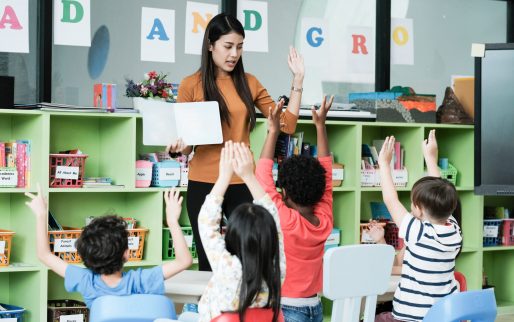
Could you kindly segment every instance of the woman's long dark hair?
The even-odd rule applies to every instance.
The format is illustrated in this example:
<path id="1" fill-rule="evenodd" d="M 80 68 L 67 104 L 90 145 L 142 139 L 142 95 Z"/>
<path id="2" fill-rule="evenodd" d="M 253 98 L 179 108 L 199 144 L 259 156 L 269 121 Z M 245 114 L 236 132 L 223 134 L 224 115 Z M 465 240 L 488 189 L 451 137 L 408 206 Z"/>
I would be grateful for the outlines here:
<path id="1" fill-rule="evenodd" d="M 216 83 L 216 66 L 212 58 L 212 52 L 208 49 L 222 36 L 233 32 L 241 35 L 244 39 L 245 33 L 242 25 L 234 16 L 224 13 L 220 13 L 211 19 L 206 28 L 203 41 L 201 64 L 200 70 L 204 97 L 205 101 L 217 101 L 219 105 L 221 119 L 230 126 L 230 113 L 226 103 Z M 243 65 L 242 57 L 240 57 L 232 72 L 230 74 L 236 89 L 245 105 L 249 115 L 250 131 L 255 127 L 256 120 L 256 116 L 253 99 L 249 88 Z"/>
<path id="2" fill-rule="evenodd" d="M 256 297 L 262 290 L 263 281 L 267 286 L 269 293 L 266 307 L 273 309 L 273 322 L 277 321 L 280 310 L 281 278 L 280 269 L 279 244 L 276 224 L 272 216 L 264 207 L 250 203 L 246 203 L 238 206 L 229 217 L 225 239 L 227 250 L 233 255 L 237 256 L 242 265 L 242 279 L 240 289 L 238 314 L 241 322 L 244 322 L 244 314 Z"/>

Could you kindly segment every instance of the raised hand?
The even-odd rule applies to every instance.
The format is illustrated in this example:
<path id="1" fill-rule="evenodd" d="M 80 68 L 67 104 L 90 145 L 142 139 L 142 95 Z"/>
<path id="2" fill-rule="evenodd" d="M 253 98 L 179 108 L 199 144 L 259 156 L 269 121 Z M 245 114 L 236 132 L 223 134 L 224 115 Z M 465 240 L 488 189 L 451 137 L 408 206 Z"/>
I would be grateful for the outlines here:
<path id="1" fill-rule="evenodd" d="M 248 178 L 254 176 L 254 166 L 253 157 L 251 152 L 249 148 L 243 143 L 234 143 L 234 158 L 232 163 L 234 171 L 239 177 L 245 181 Z"/>
<path id="2" fill-rule="evenodd" d="M 222 180 L 222 182 L 229 183 L 233 175 L 234 171 L 233 172 L 232 162 L 234 154 L 234 143 L 231 141 L 227 141 L 224 148 L 222 148 L 220 156 L 219 171 L 219 180 Z"/>
<path id="3" fill-rule="evenodd" d="M 393 155 L 395 140 L 394 136 L 390 136 L 385 138 L 385 141 L 383 145 L 379 154 L 379 167 L 382 168 L 389 167 L 392 159 Z"/>
<path id="4" fill-rule="evenodd" d="M 428 139 L 425 139 L 422 143 L 422 148 L 424 157 L 427 163 L 427 164 L 432 163 L 437 164 L 438 152 L 438 147 L 434 129 L 432 129 L 429 133 Z"/>
<path id="5" fill-rule="evenodd" d="M 164 194 L 164 198 L 166 206 L 166 219 L 169 227 L 174 224 L 178 223 L 182 207 L 183 198 L 180 193 L 176 188 L 168 189 Z"/>
<path id="6" fill-rule="evenodd" d="M 324 96 L 321 105 L 317 111 L 313 106 L 312 111 L 312 116 L 314 124 L 318 127 L 319 126 L 324 126 L 325 124 L 327 114 L 332 105 L 334 98 L 333 94 L 328 101 L 327 103 L 327 96 Z"/>
<path id="7" fill-rule="evenodd" d="M 303 79 L 305 73 L 303 57 L 298 53 L 294 47 L 290 46 L 289 49 L 288 60 L 288 64 L 289 68 L 295 77 L 299 77 Z"/>
<path id="8" fill-rule="evenodd" d="M 42 217 L 46 218 L 48 211 L 47 202 L 46 200 L 43 196 L 39 182 L 37 185 L 37 195 L 32 194 L 32 193 L 27 192 L 24 194 L 32 200 L 30 200 L 25 203 L 32 211 L 37 217 Z"/>
<path id="9" fill-rule="evenodd" d="M 281 99 L 277 104 L 275 108 L 269 107 L 268 120 L 267 125 L 268 123 L 268 131 L 271 133 L 280 133 L 280 130 L 283 125 L 280 121 L 280 117 L 282 109 L 284 104 L 284 100 Z"/>

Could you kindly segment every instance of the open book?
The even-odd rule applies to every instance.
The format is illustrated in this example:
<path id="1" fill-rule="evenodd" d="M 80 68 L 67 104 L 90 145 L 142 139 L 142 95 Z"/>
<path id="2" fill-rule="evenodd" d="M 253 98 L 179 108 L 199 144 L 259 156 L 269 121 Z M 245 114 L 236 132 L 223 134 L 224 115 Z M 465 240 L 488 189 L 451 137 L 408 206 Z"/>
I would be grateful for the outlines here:
<path id="1" fill-rule="evenodd" d="M 186 145 L 194 145 L 219 144 L 223 142 L 223 138 L 218 103 L 213 101 L 204 102 L 182 103 L 171 103 L 150 100 L 141 105 L 137 106 L 143 117 L 143 145 L 165 146 L 173 142 L 181 137 Z"/>

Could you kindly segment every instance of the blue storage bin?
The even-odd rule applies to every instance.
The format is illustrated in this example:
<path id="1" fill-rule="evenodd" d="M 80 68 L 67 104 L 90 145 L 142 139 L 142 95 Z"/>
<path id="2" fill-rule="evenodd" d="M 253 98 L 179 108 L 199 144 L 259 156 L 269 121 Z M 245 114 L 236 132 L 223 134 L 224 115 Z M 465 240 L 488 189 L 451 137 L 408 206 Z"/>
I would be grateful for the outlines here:
<path id="1" fill-rule="evenodd" d="M 377 220 L 392 220 L 392 218 L 384 202 L 370 202 L 371 211 L 372 217 L 372 219 Z"/>
<path id="2" fill-rule="evenodd" d="M 501 225 L 503 221 L 502 219 L 491 219 L 487 220 L 484 220 L 483 246 L 496 246 L 501 245 L 502 239 L 501 229 Z"/>
<path id="3" fill-rule="evenodd" d="M 0 320 L 3 319 L 15 318 L 17 322 L 22 322 L 23 320 L 23 315 L 25 311 L 25 309 L 21 307 L 19 307 L 12 305 L 4 304 L 0 303 L 0 304 L 3 308 L 7 309 L 6 311 L 0 310 Z"/>
<path id="4" fill-rule="evenodd" d="M 174 160 L 164 160 L 166 161 L 157 162 L 153 164 L 152 178 L 151 185 L 155 187 L 175 187 L 179 185 L 181 171 L 180 167 L 180 163 Z"/>

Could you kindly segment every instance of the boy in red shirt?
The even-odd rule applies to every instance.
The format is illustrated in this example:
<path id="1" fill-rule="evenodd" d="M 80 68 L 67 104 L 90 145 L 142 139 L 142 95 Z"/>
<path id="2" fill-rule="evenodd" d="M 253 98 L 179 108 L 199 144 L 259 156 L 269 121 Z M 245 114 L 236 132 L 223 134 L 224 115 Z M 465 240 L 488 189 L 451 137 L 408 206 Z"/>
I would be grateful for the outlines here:
<path id="1" fill-rule="evenodd" d="M 327 113 L 333 101 L 333 95 L 328 102 L 325 96 L 320 108 L 312 111 L 313 119 L 316 128 L 318 155 L 317 159 L 310 156 L 293 156 L 284 161 L 278 173 L 278 183 L 282 189 L 281 193 L 277 192 L 272 174 L 273 160 L 276 142 L 280 132 L 280 113 L 283 102 L 279 103 L 275 110 L 270 111 L 268 118 L 268 132 L 261 155 L 256 167 L 256 177 L 277 206 L 279 212 L 281 227 L 283 232 L 286 260 L 286 276 L 281 293 L 282 310 L 286 321 L 306 321 L 319 322 L 323 320 L 322 307 L 318 294 L 322 289 L 322 264 L 325 242 L 333 228 L 332 161 L 329 151 L 328 141 L 325 123 Z"/>

